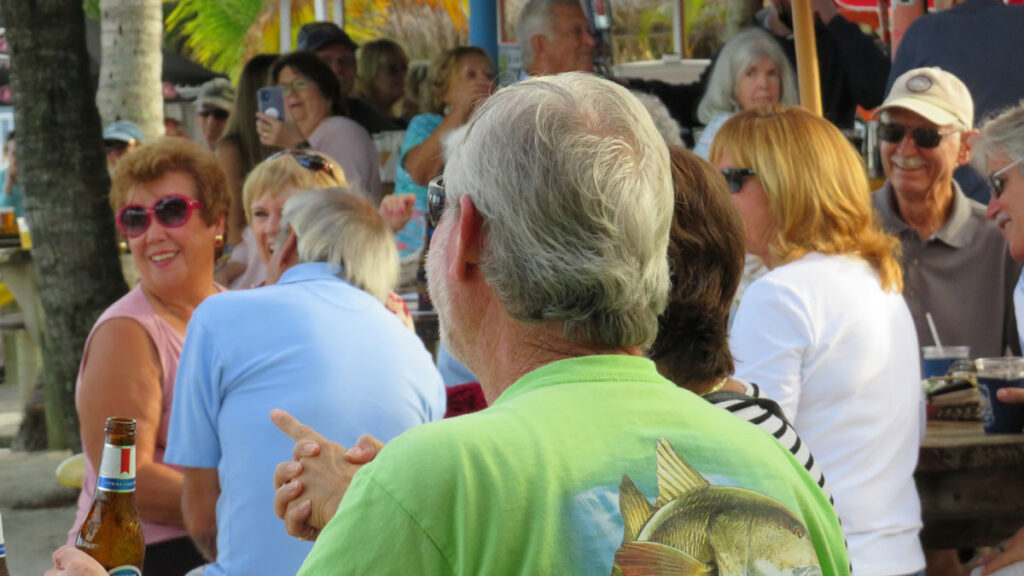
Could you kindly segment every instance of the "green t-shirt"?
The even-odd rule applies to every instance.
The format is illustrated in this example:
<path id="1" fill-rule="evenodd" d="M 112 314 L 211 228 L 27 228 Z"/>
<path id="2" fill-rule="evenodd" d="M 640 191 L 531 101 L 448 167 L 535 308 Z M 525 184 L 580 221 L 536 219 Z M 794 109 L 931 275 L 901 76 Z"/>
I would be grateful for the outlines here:
<path id="1" fill-rule="evenodd" d="M 550 363 L 522 377 L 483 412 L 416 427 L 391 442 L 375 461 L 357 474 L 336 515 L 326 526 L 300 572 L 301 576 L 336 574 L 624 574 L 651 574 L 661 567 L 676 573 L 844 575 L 849 574 L 847 555 L 839 523 L 826 497 L 792 455 L 768 434 L 661 378 L 649 360 L 630 356 L 591 356 Z"/>

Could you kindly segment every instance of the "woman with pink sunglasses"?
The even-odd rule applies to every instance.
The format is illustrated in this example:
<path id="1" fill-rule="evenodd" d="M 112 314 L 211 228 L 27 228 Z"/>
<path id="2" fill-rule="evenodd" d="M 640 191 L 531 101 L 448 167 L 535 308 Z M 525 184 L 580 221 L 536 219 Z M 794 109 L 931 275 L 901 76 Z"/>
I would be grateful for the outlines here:
<path id="1" fill-rule="evenodd" d="M 110 416 L 132 417 L 137 421 L 136 452 L 137 502 L 146 540 L 145 575 L 181 574 L 205 562 L 185 532 L 181 511 L 182 470 L 163 463 L 177 364 L 191 312 L 207 297 L 223 290 L 212 280 L 216 247 L 223 244 L 224 224 L 231 198 L 226 177 L 215 156 L 191 141 L 166 137 L 141 147 L 123 158 L 114 172 L 110 199 L 120 230 L 128 240 L 141 282 L 100 316 L 87 339 L 76 384 L 76 401 L 86 468 L 76 521 L 68 536 L 73 545 L 96 488 L 98 468 L 104 444 L 104 420 Z"/>

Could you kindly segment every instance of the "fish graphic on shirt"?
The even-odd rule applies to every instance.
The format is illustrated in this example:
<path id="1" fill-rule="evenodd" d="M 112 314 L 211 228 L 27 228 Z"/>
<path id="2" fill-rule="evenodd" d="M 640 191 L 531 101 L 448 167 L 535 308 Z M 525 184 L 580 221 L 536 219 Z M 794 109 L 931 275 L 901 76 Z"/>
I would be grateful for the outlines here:
<path id="1" fill-rule="evenodd" d="M 615 556 L 612 576 L 682 575 L 709 576 L 820 576 L 822 572 L 808 531 L 802 522 L 784 506 L 775 500 L 745 488 L 713 486 L 678 454 L 664 437 L 656 445 L 658 496 L 653 506 L 625 474 L 620 486 L 619 502 L 621 515 L 625 526 L 623 541 Z"/>

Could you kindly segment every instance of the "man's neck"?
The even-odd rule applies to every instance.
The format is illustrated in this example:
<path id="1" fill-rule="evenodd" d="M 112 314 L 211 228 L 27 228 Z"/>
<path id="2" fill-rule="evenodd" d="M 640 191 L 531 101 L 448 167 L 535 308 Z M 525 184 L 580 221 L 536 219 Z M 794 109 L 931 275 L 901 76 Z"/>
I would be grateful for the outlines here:
<path id="1" fill-rule="evenodd" d="M 903 222 L 916 230 L 922 240 L 927 240 L 945 224 L 952 214 L 953 198 L 953 185 L 952 182 L 930 191 L 925 196 L 912 197 L 894 192 L 899 215 Z"/>
<path id="2" fill-rule="evenodd" d="M 642 349 L 638 346 L 608 349 L 568 342 L 563 336 L 561 323 L 555 322 L 527 323 L 513 320 L 495 300 L 482 317 L 472 341 L 468 343 L 463 337 L 463 346 L 468 349 L 469 357 L 463 359 L 479 380 L 488 404 L 492 404 L 503 392 L 525 375 L 545 365 L 565 359 L 600 354 L 644 355 Z"/>

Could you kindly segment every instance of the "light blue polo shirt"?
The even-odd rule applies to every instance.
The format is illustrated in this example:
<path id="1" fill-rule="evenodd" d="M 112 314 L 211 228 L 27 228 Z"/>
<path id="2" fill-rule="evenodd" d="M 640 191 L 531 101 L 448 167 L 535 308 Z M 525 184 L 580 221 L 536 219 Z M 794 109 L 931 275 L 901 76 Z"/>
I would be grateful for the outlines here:
<path id="1" fill-rule="evenodd" d="M 421 341 L 376 299 L 335 276 L 338 270 L 323 263 L 305 263 L 287 270 L 277 285 L 213 295 L 196 308 L 188 327 L 178 371 L 165 461 L 189 467 L 217 468 L 221 492 L 216 506 L 218 559 L 206 569 L 205 575 L 277 576 L 296 573 L 313 544 L 287 536 L 283 522 L 274 515 L 272 478 L 275 465 L 291 459 L 294 442 L 269 420 L 270 409 L 282 408 L 332 441 L 351 447 L 361 434 L 368 433 L 386 442 L 418 424 L 443 418 L 445 411 L 445 391 L 439 375 Z"/>

